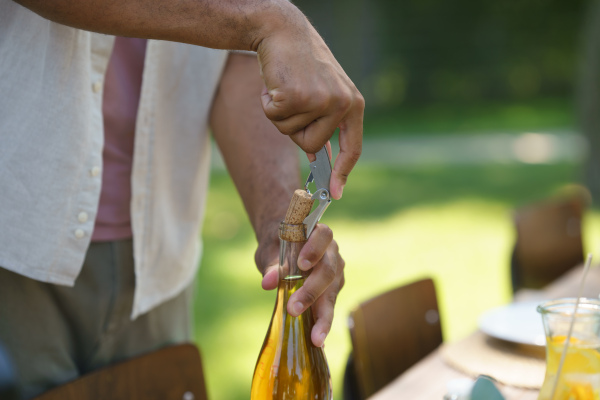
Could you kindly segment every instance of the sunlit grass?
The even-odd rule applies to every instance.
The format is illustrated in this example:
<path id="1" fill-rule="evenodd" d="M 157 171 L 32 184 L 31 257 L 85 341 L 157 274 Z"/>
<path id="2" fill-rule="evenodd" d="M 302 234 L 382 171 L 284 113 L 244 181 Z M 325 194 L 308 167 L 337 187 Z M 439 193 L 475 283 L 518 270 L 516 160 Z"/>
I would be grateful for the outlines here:
<path id="1" fill-rule="evenodd" d="M 600 264 L 600 212 L 596 211 L 597 212 L 589 213 L 584 221 L 583 226 L 584 248 L 586 253 L 593 253 L 593 259 L 595 264 Z"/>
<path id="2" fill-rule="evenodd" d="M 481 311 L 510 301 L 509 256 L 515 238 L 510 213 L 516 206 L 551 195 L 560 187 L 576 179 L 577 167 L 570 165 L 535 166 L 498 166 L 484 167 L 458 167 L 398 170 L 384 169 L 357 169 L 344 193 L 344 198 L 329 208 L 322 221 L 332 227 L 346 263 L 346 284 L 338 299 L 334 324 L 325 346 L 332 374 L 335 399 L 341 399 L 342 376 L 350 345 L 346 321 L 349 311 L 362 301 L 393 287 L 427 276 L 435 280 L 441 312 L 445 340 L 455 340 L 474 330 Z M 255 240 L 240 202 L 229 179 L 223 174 L 216 174 L 212 180 L 204 232 L 205 248 L 196 297 L 196 339 L 202 350 L 210 399 L 219 400 L 248 400 L 254 365 L 269 323 L 275 300 L 275 292 L 264 292 L 260 286 L 261 278 L 254 265 Z M 600 250 L 600 213 L 592 213 L 585 222 L 586 249 Z"/>

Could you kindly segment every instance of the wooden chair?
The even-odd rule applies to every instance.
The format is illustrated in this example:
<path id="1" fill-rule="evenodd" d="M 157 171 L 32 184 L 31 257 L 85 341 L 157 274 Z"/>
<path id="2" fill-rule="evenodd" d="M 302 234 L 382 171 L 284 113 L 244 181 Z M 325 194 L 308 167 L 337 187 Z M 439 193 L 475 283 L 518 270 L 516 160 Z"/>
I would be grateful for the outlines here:
<path id="1" fill-rule="evenodd" d="M 166 348 L 93 372 L 71 382 L 51 390 L 35 398 L 35 400 L 181 400 L 207 400 L 207 394 L 203 374 L 201 359 L 198 348 L 190 343 Z"/>
<path id="2" fill-rule="evenodd" d="M 522 288 L 540 288 L 550 283 L 574 266 L 581 264 L 584 260 L 582 234 L 582 220 L 586 206 L 585 200 L 579 195 L 570 197 L 553 199 L 529 205 L 517 210 L 514 215 L 514 224 L 516 231 L 516 240 L 511 257 L 511 270 L 512 284 L 514 292 Z"/>
<path id="3" fill-rule="evenodd" d="M 425 279 L 399 287 L 360 304 L 350 315 L 349 328 L 353 350 L 349 358 L 344 379 L 344 399 L 365 399 L 390 382 L 439 346 L 442 342 L 442 334 L 434 282 L 430 279 Z"/>

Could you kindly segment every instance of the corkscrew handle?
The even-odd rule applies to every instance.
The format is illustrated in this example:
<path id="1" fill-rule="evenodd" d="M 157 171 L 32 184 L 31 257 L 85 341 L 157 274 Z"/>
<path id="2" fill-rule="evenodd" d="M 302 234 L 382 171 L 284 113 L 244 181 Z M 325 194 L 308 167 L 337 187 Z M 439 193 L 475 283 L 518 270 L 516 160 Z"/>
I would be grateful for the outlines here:
<path id="1" fill-rule="evenodd" d="M 330 189 L 330 182 L 332 171 L 330 158 L 331 158 L 327 149 L 327 144 L 315 154 L 315 160 L 310 163 L 310 173 L 304 187 L 305 190 L 310 196 L 309 183 L 313 182 L 316 187 L 316 191 L 312 195 L 312 200 L 318 200 L 318 205 L 314 211 L 305 217 L 303 221 L 306 226 L 306 237 L 308 238 L 316 225 L 321 218 L 327 208 L 331 204 Z"/>

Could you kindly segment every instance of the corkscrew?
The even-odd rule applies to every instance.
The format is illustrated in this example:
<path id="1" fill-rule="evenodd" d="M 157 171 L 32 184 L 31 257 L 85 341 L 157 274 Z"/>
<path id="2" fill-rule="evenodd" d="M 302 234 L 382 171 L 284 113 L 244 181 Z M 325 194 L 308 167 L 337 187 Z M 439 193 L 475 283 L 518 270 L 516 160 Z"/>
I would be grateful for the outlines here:
<path id="1" fill-rule="evenodd" d="M 325 146 L 316 153 L 316 160 L 310 163 L 310 173 L 304 186 L 307 193 L 311 194 L 312 200 L 318 200 L 318 206 L 305 218 L 303 222 L 306 226 L 306 237 L 307 239 L 331 202 L 330 191 L 330 181 L 332 170 L 329 153 L 326 146 Z M 308 187 L 311 182 L 316 186 L 316 191 L 312 195 Z"/>

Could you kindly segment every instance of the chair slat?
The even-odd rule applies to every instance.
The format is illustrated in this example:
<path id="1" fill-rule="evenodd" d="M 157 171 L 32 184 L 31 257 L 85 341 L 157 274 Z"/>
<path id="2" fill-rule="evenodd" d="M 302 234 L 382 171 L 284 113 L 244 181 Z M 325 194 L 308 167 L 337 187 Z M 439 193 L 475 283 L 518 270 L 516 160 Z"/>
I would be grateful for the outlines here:
<path id="1" fill-rule="evenodd" d="M 207 400 L 207 396 L 200 354 L 198 348 L 190 343 L 166 348 L 92 372 L 64 385 L 53 389 L 39 396 L 34 400 L 155 400 Z"/>
<path id="2" fill-rule="evenodd" d="M 387 384 L 438 347 L 442 342 L 442 334 L 435 287 L 432 279 L 425 279 L 394 289 L 361 304 L 351 313 L 350 333 L 353 347 L 354 369 L 361 399 L 366 398 Z"/>

